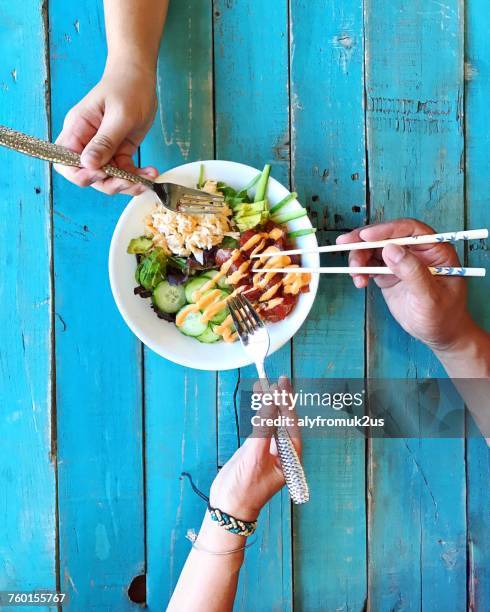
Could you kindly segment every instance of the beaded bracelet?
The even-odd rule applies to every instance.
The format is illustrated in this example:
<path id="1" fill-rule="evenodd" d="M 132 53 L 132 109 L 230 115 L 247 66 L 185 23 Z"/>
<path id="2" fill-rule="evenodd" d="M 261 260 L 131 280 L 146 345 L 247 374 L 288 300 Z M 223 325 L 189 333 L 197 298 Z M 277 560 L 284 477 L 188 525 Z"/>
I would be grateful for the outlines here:
<path id="1" fill-rule="evenodd" d="M 234 534 L 248 537 L 255 532 L 257 525 L 257 521 L 245 521 L 232 516 L 217 508 L 213 508 L 208 503 L 208 509 L 211 519 L 229 532 Z"/>

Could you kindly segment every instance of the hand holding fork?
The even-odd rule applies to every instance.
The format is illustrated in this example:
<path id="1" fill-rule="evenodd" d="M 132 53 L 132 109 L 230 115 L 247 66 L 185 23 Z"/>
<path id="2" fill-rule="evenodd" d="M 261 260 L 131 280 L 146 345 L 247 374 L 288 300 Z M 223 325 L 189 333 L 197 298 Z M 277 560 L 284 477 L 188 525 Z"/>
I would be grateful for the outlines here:
<path id="1" fill-rule="evenodd" d="M 256 366 L 263 392 L 267 393 L 271 387 L 265 371 L 264 362 L 269 350 L 270 340 L 268 332 L 264 324 L 246 297 L 239 294 L 228 301 L 230 312 L 243 347 L 246 352 L 253 360 Z M 293 503 L 298 504 L 306 503 L 309 499 L 309 490 L 302 464 L 286 427 L 280 426 L 274 430 L 274 437 L 285 480 Z"/>

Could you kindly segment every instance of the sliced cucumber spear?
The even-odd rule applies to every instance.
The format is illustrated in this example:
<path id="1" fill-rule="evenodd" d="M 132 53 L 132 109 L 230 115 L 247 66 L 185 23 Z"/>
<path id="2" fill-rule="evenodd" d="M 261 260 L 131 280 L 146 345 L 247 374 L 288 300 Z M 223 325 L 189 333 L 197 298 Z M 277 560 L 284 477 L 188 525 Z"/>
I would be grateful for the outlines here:
<path id="1" fill-rule="evenodd" d="M 201 190 L 205 183 L 205 173 L 204 164 L 201 164 L 200 167 L 200 171 L 198 180 L 197 184 L 197 188 Z"/>
<path id="2" fill-rule="evenodd" d="M 254 187 L 260 179 L 262 173 L 258 173 L 243 189 L 242 188 L 238 194 L 239 196 L 243 197 L 247 195 L 248 191 Z"/>
<path id="3" fill-rule="evenodd" d="M 270 164 L 266 164 L 263 169 L 262 173 L 258 182 L 256 192 L 254 199 L 255 202 L 259 202 L 264 200 L 266 195 L 268 182 L 270 174 L 271 166 Z"/>
<path id="4" fill-rule="evenodd" d="M 302 217 L 307 215 L 307 210 L 303 208 L 298 211 L 292 211 L 291 213 L 287 213 L 282 215 L 283 216 L 279 215 L 272 217 L 273 221 L 279 224 L 284 224 L 288 222 Z"/>
<path id="5" fill-rule="evenodd" d="M 273 206 L 270 210 L 270 214 L 273 215 L 291 201 L 295 199 L 296 199 L 298 194 L 295 192 L 293 192 L 289 194 L 279 202 Z"/>
<path id="6" fill-rule="evenodd" d="M 316 228 L 304 228 L 306 229 L 301 229 L 290 232 L 287 234 L 288 238 L 297 238 L 313 234 L 317 231 Z"/>

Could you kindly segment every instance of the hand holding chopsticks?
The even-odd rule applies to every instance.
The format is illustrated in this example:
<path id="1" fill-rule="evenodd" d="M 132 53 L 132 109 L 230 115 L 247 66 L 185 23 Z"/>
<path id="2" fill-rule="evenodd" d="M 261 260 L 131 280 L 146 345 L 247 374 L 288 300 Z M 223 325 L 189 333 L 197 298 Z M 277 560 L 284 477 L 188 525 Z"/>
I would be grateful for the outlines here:
<path id="1" fill-rule="evenodd" d="M 403 237 L 374 241 L 365 241 L 322 246 L 316 248 L 296 249 L 281 251 L 281 255 L 294 255 L 310 253 L 324 253 L 380 249 L 389 245 L 408 246 L 413 246 L 442 243 L 453 243 L 462 240 L 484 239 L 488 237 L 488 229 L 429 234 Z M 253 268 L 255 272 L 298 273 L 358 274 L 377 275 L 382 274 L 387 275 L 394 274 L 389 267 L 376 266 L 324 267 L 307 267 L 289 268 L 267 267 L 267 258 L 278 254 L 272 253 L 268 255 L 253 255 L 252 258 L 259 258 L 261 262 L 265 262 L 264 267 Z M 457 266 L 428 266 L 430 273 L 437 276 L 461 276 L 484 277 L 486 273 L 485 268 L 469 268 Z"/>

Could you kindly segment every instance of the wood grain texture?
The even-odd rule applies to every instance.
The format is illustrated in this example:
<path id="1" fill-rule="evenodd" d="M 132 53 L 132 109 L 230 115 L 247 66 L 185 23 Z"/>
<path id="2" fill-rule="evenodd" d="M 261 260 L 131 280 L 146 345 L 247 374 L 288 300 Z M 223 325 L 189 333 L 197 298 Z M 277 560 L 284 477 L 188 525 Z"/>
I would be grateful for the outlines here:
<path id="1" fill-rule="evenodd" d="M 206 505 L 192 490 L 187 480 L 180 480 L 181 471 L 191 472 L 199 489 L 207 493 L 217 471 L 216 416 L 216 374 L 191 370 L 176 366 L 145 349 L 146 500 L 147 536 L 147 603 L 150 610 L 160 611 L 165 609 L 191 546 L 185 537 L 188 529 L 199 530 Z M 159 108 L 154 126 L 141 148 L 141 165 L 154 164 L 162 170 L 198 159 L 213 158 L 212 47 L 212 24 L 211 3 L 187 1 L 171 3 L 159 60 L 158 75 Z"/>
<path id="2" fill-rule="evenodd" d="M 55 174 L 53 178 L 55 246 L 56 345 L 61 587 L 69 592 L 73 608 L 83 610 L 96 608 L 121 611 L 135 608 L 125 593 L 133 577 L 144 571 L 144 537 L 140 345 L 119 316 L 110 291 L 107 270 L 108 249 L 113 228 L 125 202 L 124 198 L 110 198 L 89 190 L 81 190 Z M 65 114 L 97 81 L 101 74 L 105 53 L 102 5 L 94 0 L 74 5 L 54 0 L 50 4 L 52 100 L 53 133 L 59 133 Z"/>
<path id="3" fill-rule="evenodd" d="M 2 274 L 0 286 L 0 319 L 2 323 L 0 357 L 0 516 L 0 590 L 47 588 L 56 588 L 55 456 L 51 455 L 51 358 L 52 344 L 51 340 L 50 239 L 51 230 L 49 168 L 45 164 L 3 149 L 0 153 L 0 186 L 3 194 L 0 206 L 0 256 L 2 263 Z M 45 59 L 46 32 L 40 1 L 30 0 L 24 4 L 2 3 L 0 7 L 2 61 L 0 65 L 0 123 L 21 129 L 42 138 L 49 135 L 46 87 L 47 69 Z"/>
<path id="4" fill-rule="evenodd" d="M 441 3 L 405 2 L 376 3 L 368 0 L 365 5 L 366 31 L 366 101 L 371 213 L 371 221 L 407 216 L 419 217 L 440 231 L 463 226 L 463 108 L 463 17 L 459 0 Z M 464 609 L 466 593 L 465 484 L 463 440 L 371 440 L 369 457 L 369 606 L 374 610 Z M 371 377 L 422 377 L 442 375 L 442 369 L 428 350 L 402 332 L 389 314 L 378 291 L 372 288 L 368 298 L 368 372 Z"/>
<path id="5" fill-rule="evenodd" d="M 465 70 L 466 82 L 465 103 L 466 119 L 466 219 L 467 227 L 488 227 L 490 223 L 490 196 L 488 192 L 488 178 L 490 171 L 490 123 L 488 117 L 488 100 L 490 96 L 490 44 L 487 33 L 490 27 L 490 16 L 487 5 L 479 0 L 471 0 L 466 5 L 466 63 Z M 467 476 L 468 496 L 467 505 L 469 569 L 468 578 L 468 604 L 470 611 L 490 610 L 490 497 L 488 484 L 490 480 L 490 451 L 485 441 L 478 436 L 467 440 Z M 477 283 L 470 283 L 469 294 L 471 309 L 476 319 L 486 330 L 490 330 L 490 308 L 488 298 L 490 291 L 490 276 Z M 490 268 L 488 242 L 470 245 L 466 259 L 470 265 Z"/>
<path id="6" fill-rule="evenodd" d="M 313 223 L 323 230 L 356 226 L 363 223 L 366 210 L 365 197 L 365 155 L 363 99 L 363 26 L 362 3 L 292 0 L 291 10 L 292 184 L 302 202 L 310 208 Z M 365 441 L 348 435 L 338 438 L 304 437 L 304 458 L 311 489 L 311 501 L 303 507 L 295 508 L 293 526 L 295 605 L 298 610 L 362 610 L 366 596 L 366 545 L 364 470 Z M 354 289 L 349 278 L 332 279 L 323 276 L 312 312 L 293 342 L 293 365 L 295 379 L 330 377 L 362 377 L 364 373 L 364 294 Z M 324 243 L 334 242 L 336 235 L 333 231 L 320 231 L 319 240 Z M 328 256 L 324 262 L 334 265 L 341 258 Z"/>
<path id="7" fill-rule="evenodd" d="M 245 163 L 261 169 L 265 163 L 272 163 L 272 176 L 285 185 L 289 185 L 289 106 L 288 83 L 288 17 L 287 2 L 250 2 L 243 0 L 214 0 L 214 44 L 216 157 Z M 292 603 L 292 574 L 290 536 L 290 505 L 288 493 L 284 492 L 275 497 L 262 511 L 257 532 L 257 542 L 247 553 L 246 563 L 241 573 L 235 609 L 247 611 L 257 606 L 257 593 L 260 592 L 260 607 L 269 610 L 290 610 Z M 218 415 L 218 443 L 220 464 L 226 461 L 236 448 L 236 436 L 232 400 L 237 383 L 238 372 L 228 372 L 219 374 Z M 272 379 L 282 374 L 290 375 L 290 347 L 286 346 L 267 361 L 268 373 Z M 241 379 L 256 379 L 255 367 L 241 369 Z"/>

